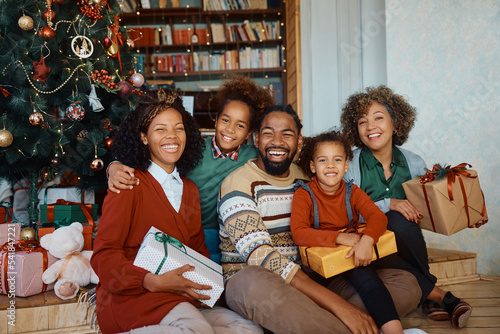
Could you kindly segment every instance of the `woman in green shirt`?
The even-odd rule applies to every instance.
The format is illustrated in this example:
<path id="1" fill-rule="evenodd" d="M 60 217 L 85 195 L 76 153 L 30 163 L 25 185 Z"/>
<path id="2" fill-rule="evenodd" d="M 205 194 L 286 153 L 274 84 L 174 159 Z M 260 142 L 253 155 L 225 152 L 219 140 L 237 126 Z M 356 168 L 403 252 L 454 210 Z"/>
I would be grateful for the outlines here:
<path id="1" fill-rule="evenodd" d="M 375 88 L 368 88 L 363 92 L 351 95 L 343 109 L 341 117 L 342 128 L 353 146 L 357 146 L 348 172 L 344 178 L 352 181 L 367 193 L 371 198 L 388 217 L 388 229 L 395 233 L 399 254 L 403 261 L 393 265 L 412 272 L 417 279 L 422 291 L 422 306 L 427 316 L 434 320 L 446 320 L 451 318 L 452 325 L 457 328 L 464 328 L 473 308 L 466 302 L 435 286 L 437 279 L 429 270 L 426 244 L 418 223 L 423 216 L 406 198 L 401 184 L 426 172 L 425 161 L 418 155 L 397 146 L 404 144 L 408 138 L 416 117 L 416 110 L 400 95 L 395 94 L 390 88 L 380 86 Z M 481 221 L 473 226 L 478 227 L 487 221 Z"/>

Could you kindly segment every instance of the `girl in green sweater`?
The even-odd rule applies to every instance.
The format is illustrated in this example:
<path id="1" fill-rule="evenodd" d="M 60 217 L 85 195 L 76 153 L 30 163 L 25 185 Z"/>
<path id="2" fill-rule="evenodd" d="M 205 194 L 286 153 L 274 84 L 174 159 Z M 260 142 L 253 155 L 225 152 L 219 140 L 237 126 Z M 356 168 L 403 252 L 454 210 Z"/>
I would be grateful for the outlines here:
<path id="1" fill-rule="evenodd" d="M 268 90 L 259 86 L 249 78 L 242 76 L 237 76 L 222 84 L 215 98 L 220 102 L 220 107 L 215 120 L 215 136 L 205 138 L 205 146 L 203 157 L 198 166 L 186 175 L 197 185 L 199 190 L 202 215 L 202 224 L 205 235 L 205 242 L 210 253 L 211 259 L 220 264 L 221 253 L 219 246 L 220 241 L 218 233 L 219 229 L 217 218 L 217 197 L 221 184 L 227 175 L 244 164 L 250 159 L 257 158 L 257 149 L 252 145 L 245 144 L 254 129 L 260 113 L 267 107 L 276 103 Z M 118 193 L 122 190 L 132 189 L 134 185 L 139 185 L 139 181 L 134 175 L 134 169 L 115 161 L 108 168 L 109 177 L 108 182 L 109 190 Z"/>

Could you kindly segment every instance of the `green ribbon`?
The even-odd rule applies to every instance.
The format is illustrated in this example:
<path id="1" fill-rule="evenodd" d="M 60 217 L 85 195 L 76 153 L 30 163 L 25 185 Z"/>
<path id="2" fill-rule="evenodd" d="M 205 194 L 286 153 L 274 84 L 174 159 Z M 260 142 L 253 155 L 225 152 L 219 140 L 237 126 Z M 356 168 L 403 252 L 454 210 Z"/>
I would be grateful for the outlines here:
<path id="1" fill-rule="evenodd" d="M 168 249 L 167 245 L 169 244 L 182 252 L 194 260 L 210 269 L 216 273 L 221 275 L 221 273 L 187 253 L 185 246 L 178 240 L 160 231 L 155 233 L 150 232 L 149 234 L 154 234 L 155 240 L 158 242 L 163 243 L 164 247 L 164 252 L 165 254 L 155 273 L 158 274 L 163 266 L 168 256 Z"/>
<path id="2" fill-rule="evenodd" d="M 36 230 L 36 239 L 39 240 L 38 233 L 39 228 L 47 228 L 54 227 L 54 231 L 55 230 L 61 227 L 68 226 L 72 224 L 69 217 L 65 217 L 64 219 L 60 220 L 55 220 L 54 222 L 48 223 L 42 223 Z"/>

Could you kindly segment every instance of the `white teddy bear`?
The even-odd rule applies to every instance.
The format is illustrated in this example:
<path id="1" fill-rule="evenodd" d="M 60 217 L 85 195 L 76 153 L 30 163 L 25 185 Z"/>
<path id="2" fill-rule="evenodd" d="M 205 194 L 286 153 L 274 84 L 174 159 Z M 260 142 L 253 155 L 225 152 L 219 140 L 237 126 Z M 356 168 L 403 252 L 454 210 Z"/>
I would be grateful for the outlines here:
<path id="1" fill-rule="evenodd" d="M 93 251 L 81 251 L 84 245 L 83 228 L 82 223 L 71 223 L 73 224 L 56 229 L 53 233 L 45 235 L 40 239 L 40 245 L 47 250 L 52 255 L 60 259 L 49 267 L 42 275 L 42 279 L 45 284 L 50 284 L 57 281 L 54 287 L 55 293 L 60 299 L 70 299 L 76 296 L 81 286 L 85 286 L 91 283 L 98 284 L 98 278 L 90 264 L 90 259 L 92 255 Z"/>

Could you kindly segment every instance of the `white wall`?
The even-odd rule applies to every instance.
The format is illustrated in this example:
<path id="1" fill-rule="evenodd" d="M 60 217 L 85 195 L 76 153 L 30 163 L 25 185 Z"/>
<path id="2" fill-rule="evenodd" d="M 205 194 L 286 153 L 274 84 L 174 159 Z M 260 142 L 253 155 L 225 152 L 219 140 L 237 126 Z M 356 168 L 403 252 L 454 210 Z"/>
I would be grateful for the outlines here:
<path id="1" fill-rule="evenodd" d="M 301 26 L 304 130 L 304 135 L 311 135 L 327 130 L 333 126 L 338 126 L 342 105 L 348 96 L 366 86 L 386 83 L 385 49 L 384 0 L 300 0 Z"/>

